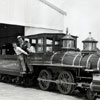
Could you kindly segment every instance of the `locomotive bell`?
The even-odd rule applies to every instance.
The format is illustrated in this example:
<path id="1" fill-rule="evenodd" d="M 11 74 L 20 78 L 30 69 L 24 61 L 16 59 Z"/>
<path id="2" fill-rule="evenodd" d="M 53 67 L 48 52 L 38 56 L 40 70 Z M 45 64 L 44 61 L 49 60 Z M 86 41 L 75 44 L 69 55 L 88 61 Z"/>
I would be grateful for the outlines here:
<path id="1" fill-rule="evenodd" d="M 93 52 L 97 52 L 97 45 L 98 41 L 97 41 L 91 36 L 91 32 L 89 32 L 89 37 L 82 41 L 83 43 L 83 52 L 87 52 L 85 51 L 90 52 L 88 51 Z"/>

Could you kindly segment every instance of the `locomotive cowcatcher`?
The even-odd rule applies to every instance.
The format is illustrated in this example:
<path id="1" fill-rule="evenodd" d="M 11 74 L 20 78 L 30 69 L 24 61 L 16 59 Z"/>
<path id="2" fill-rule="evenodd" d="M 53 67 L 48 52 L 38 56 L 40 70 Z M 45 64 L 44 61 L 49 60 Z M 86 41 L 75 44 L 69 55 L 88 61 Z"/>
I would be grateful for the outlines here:
<path id="1" fill-rule="evenodd" d="M 78 89 L 80 92 L 85 93 L 86 91 L 86 97 L 91 100 L 93 100 L 97 97 L 99 96 L 100 90 L 100 57 L 99 50 L 96 45 L 97 45 L 97 41 L 91 37 L 91 32 L 87 39 L 83 41 L 83 49 L 81 52 L 77 47 L 77 36 L 69 35 L 71 34 L 55 33 L 41 33 L 39 34 L 27 36 L 23 37 L 26 39 L 35 47 L 35 51 L 37 52 L 31 54 L 27 57 L 27 61 L 29 68 L 30 66 L 32 70 L 31 74 L 30 72 L 25 74 L 20 74 L 21 69 L 22 70 L 20 65 L 18 62 L 16 55 L 11 55 L 7 54 L 3 55 L 0 55 L 0 79 L 3 81 L 11 82 L 15 82 L 18 83 L 18 82 L 27 84 L 30 83 L 38 83 L 40 88 L 43 90 L 47 90 L 55 87 L 53 86 L 56 86 L 59 91 L 60 92 L 64 94 L 72 94 L 72 92 L 76 89 Z M 4 48 L 7 49 L 9 48 Z"/>

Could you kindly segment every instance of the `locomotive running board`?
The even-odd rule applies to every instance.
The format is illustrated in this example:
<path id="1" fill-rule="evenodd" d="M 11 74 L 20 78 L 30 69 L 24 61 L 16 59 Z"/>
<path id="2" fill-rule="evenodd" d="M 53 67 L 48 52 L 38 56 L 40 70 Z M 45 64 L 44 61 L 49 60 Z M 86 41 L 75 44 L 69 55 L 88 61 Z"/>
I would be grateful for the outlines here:
<path id="1" fill-rule="evenodd" d="M 18 71 L 8 70 L 0 69 L 0 74 L 2 74 L 14 76 L 18 76 L 23 77 L 24 75 L 25 74 L 20 74 L 20 72 Z"/>
<path id="2" fill-rule="evenodd" d="M 100 71 L 96 69 L 86 69 L 83 71 L 89 72 L 93 72 L 98 73 Z"/>
<path id="3" fill-rule="evenodd" d="M 74 65 L 70 65 L 60 64 L 36 64 L 32 63 L 34 64 L 30 64 L 28 65 L 35 66 L 46 66 L 50 67 L 48 66 L 52 67 L 56 66 L 54 67 L 64 67 L 69 68 L 67 67 L 72 68 L 79 68 L 83 69 L 87 67 L 83 66 L 79 66 L 77 65 L 78 66 Z"/>

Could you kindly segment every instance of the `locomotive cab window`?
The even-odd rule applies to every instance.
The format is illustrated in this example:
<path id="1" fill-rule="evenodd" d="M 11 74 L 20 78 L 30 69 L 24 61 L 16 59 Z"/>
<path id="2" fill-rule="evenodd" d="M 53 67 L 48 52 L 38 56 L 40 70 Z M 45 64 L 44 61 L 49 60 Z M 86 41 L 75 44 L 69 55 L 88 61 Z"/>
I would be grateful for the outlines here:
<path id="1" fill-rule="evenodd" d="M 39 38 L 38 41 L 37 48 L 37 52 L 43 52 L 43 38 Z"/>
<path id="2" fill-rule="evenodd" d="M 46 39 L 46 52 L 52 52 L 52 45 L 53 41 L 49 39 Z"/>

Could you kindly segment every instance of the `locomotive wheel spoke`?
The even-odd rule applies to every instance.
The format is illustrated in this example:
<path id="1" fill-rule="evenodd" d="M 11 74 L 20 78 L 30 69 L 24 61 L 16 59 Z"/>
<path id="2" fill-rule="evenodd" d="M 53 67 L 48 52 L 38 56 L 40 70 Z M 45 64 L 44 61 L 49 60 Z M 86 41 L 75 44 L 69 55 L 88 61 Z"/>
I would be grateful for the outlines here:
<path id="1" fill-rule="evenodd" d="M 47 80 L 51 80 L 52 78 L 51 73 L 50 72 L 46 70 L 42 70 L 39 75 L 39 78 L 42 79 L 43 79 L 43 80 L 39 80 L 39 86 L 42 90 L 46 90 L 49 89 L 50 85 L 50 82 L 44 80 Z"/>
<path id="2" fill-rule="evenodd" d="M 58 81 L 60 82 L 57 83 L 57 87 L 60 92 L 64 94 L 70 94 L 71 93 L 73 89 L 73 85 L 69 83 L 74 83 L 74 78 L 72 74 L 70 73 L 72 72 L 64 71 L 60 73 L 58 77 Z"/>

